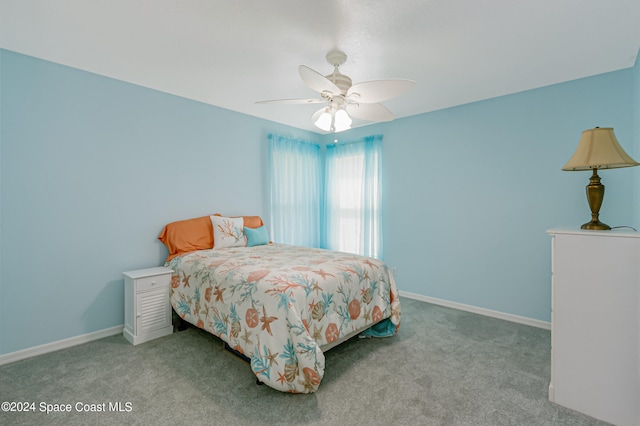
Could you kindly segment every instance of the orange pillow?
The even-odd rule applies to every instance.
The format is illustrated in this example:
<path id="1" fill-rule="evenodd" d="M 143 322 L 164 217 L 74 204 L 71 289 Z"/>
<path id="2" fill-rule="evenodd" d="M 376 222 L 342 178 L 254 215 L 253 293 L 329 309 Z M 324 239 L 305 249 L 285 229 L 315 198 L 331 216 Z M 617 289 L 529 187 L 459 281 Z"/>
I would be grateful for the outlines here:
<path id="1" fill-rule="evenodd" d="M 255 228 L 253 229 L 258 228 L 264 225 L 264 224 L 260 216 L 242 216 L 243 217 L 244 227 Z M 223 216 L 220 214 L 215 212 L 214 216 Z M 236 218 L 241 216 L 231 216 L 229 216 Z"/>
<path id="2" fill-rule="evenodd" d="M 158 238 L 169 249 L 169 254 L 166 260 L 168 261 L 177 256 L 186 253 L 198 250 L 210 249 L 214 246 L 213 235 L 213 227 L 209 216 L 202 216 L 202 217 L 173 222 L 166 225 Z"/>
<path id="3" fill-rule="evenodd" d="M 258 228 L 264 225 L 262 220 L 260 216 L 243 216 L 244 222 L 244 226 L 250 228 Z"/>
<path id="4" fill-rule="evenodd" d="M 213 228 L 210 216 L 203 216 L 201 217 L 173 222 L 166 225 L 158 238 L 170 250 L 166 262 L 179 255 L 190 252 L 200 250 L 210 249 L 214 247 Z M 244 226 L 251 228 L 258 228 L 264 224 L 260 216 L 243 216 L 244 222 Z M 219 213 L 215 216 L 221 216 Z"/>

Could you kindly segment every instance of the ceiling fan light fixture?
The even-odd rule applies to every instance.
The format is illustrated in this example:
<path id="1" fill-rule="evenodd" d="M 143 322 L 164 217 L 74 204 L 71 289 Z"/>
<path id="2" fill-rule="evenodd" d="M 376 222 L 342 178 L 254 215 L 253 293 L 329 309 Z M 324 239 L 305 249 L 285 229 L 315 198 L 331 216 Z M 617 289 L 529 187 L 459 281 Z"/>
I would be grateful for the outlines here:
<path id="1" fill-rule="evenodd" d="M 352 120 L 344 108 L 334 109 L 336 108 L 326 108 L 318 117 L 314 123 L 320 129 L 327 132 L 340 132 L 351 128 Z"/>
<path id="2" fill-rule="evenodd" d="M 332 124 L 333 120 L 332 114 L 328 111 L 328 107 L 319 117 L 315 122 L 314 124 L 319 128 L 322 130 L 327 131 L 331 131 Z"/>
<path id="3" fill-rule="evenodd" d="M 334 124 L 335 132 L 338 132 L 350 129 L 352 122 L 352 120 L 344 109 L 339 109 L 335 114 L 334 120 Z"/>

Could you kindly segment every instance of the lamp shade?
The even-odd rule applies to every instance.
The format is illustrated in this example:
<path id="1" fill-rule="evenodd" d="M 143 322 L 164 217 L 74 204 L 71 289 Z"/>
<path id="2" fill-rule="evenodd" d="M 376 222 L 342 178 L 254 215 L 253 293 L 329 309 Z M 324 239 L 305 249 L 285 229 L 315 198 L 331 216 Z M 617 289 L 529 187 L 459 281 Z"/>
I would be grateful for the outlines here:
<path id="1" fill-rule="evenodd" d="M 335 113 L 334 126 L 336 132 L 340 132 L 349 129 L 352 123 L 352 120 L 344 109 L 340 109 Z"/>
<path id="2" fill-rule="evenodd" d="M 618 168 L 636 166 L 640 164 L 630 157 L 619 144 L 612 128 L 601 128 L 598 127 L 583 131 L 578 146 L 573 155 L 561 170 L 568 171 L 577 171 L 595 169 Z"/>
<path id="3" fill-rule="evenodd" d="M 323 112 L 315 122 L 314 124 L 319 128 L 325 131 L 329 131 L 331 130 L 333 118 L 331 113 L 330 113 L 328 107 L 325 112 Z"/>
<path id="4" fill-rule="evenodd" d="M 314 123 L 318 128 L 328 132 L 340 132 L 349 129 L 352 123 L 352 120 L 344 109 L 331 106 L 316 112 L 312 117 L 314 120 L 316 116 L 317 118 Z"/>

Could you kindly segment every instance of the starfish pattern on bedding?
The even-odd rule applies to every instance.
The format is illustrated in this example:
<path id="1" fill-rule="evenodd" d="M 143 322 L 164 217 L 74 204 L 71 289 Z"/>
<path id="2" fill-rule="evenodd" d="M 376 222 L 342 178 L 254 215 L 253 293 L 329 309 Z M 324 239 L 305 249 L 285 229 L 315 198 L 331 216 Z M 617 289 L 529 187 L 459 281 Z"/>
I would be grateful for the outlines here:
<path id="1" fill-rule="evenodd" d="M 335 275 L 329 273 L 324 271 L 323 269 L 320 269 L 316 271 L 312 271 L 316 274 L 321 276 L 325 281 L 327 276 L 335 277 Z"/>
<path id="2" fill-rule="evenodd" d="M 260 321 L 264 324 L 261 326 L 261 330 L 265 330 L 272 336 L 273 336 L 270 325 L 271 323 L 279 318 L 272 316 L 267 317 L 267 315 L 265 307 L 263 305 L 263 315 L 260 319 Z"/>
<path id="3" fill-rule="evenodd" d="M 279 352 L 277 352 L 274 354 L 272 354 L 271 349 L 268 348 L 268 355 L 266 355 L 266 357 L 269 361 L 271 367 L 275 363 L 277 366 L 278 364 L 276 358 L 279 354 Z"/>
<path id="4" fill-rule="evenodd" d="M 223 298 L 223 294 L 226 289 L 227 288 L 224 288 L 220 289 L 218 285 L 217 286 L 216 284 L 214 293 L 216 297 L 215 296 L 215 301 L 220 301 L 224 302 Z"/>
<path id="5" fill-rule="evenodd" d="M 183 271 L 183 278 L 182 280 L 185 288 L 188 287 L 190 287 L 189 280 L 191 276 L 192 275 L 186 275 Z"/>
<path id="6" fill-rule="evenodd" d="M 252 332 L 245 328 L 244 333 L 241 338 L 242 338 L 243 341 L 248 344 L 252 343 L 251 338 Z"/>

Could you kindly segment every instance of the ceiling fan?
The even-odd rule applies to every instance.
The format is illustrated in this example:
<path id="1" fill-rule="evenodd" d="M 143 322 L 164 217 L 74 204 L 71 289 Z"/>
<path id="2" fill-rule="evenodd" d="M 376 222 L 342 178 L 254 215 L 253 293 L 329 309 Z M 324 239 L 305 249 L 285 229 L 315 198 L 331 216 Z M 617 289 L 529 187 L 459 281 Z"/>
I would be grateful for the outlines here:
<path id="1" fill-rule="evenodd" d="M 328 132 L 338 132 L 349 129 L 352 123 L 352 118 L 378 122 L 392 121 L 394 117 L 391 111 L 379 103 L 404 93 L 415 85 L 415 81 L 402 79 L 384 80 L 377 80 L 360 83 L 353 85 L 351 78 L 339 72 L 339 66 L 345 63 L 347 58 L 346 54 L 338 50 L 333 50 L 326 55 L 327 62 L 334 67 L 333 73 L 326 76 L 304 65 L 299 65 L 299 73 L 303 81 L 313 90 L 320 93 L 321 98 L 309 99 L 287 99 L 260 101 L 255 103 L 275 103 L 306 104 L 323 103 L 327 104 L 313 114 L 311 120 L 319 128 Z"/>

